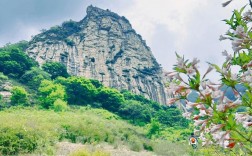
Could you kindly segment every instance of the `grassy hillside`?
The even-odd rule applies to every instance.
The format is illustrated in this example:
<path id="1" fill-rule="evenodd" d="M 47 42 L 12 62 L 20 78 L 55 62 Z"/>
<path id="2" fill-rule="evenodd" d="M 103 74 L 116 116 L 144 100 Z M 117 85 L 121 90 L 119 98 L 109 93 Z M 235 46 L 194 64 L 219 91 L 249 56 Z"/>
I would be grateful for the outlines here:
<path id="1" fill-rule="evenodd" d="M 198 148 L 195 152 L 188 144 L 188 138 L 191 132 L 193 131 L 189 121 L 182 117 L 181 111 L 175 107 L 168 107 L 147 99 L 140 95 L 135 95 L 128 91 L 121 91 L 103 86 L 99 81 L 80 77 L 71 76 L 67 74 L 65 66 L 59 63 L 53 62 L 47 62 L 40 68 L 35 61 L 29 58 L 23 51 L 25 49 L 27 42 L 21 42 L 16 44 L 6 46 L 0 49 L 0 93 L 12 95 L 9 97 L 0 96 L 0 155 L 20 155 L 30 153 L 38 155 L 56 155 L 59 151 L 57 146 L 62 143 L 69 142 L 74 144 L 67 143 L 67 146 L 88 145 L 94 148 L 92 150 L 88 149 L 72 150 L 66 154 L 79 155 L 117 155 L 113 152 L 119 153 L 123 151 L 134 152 L 127 155 L 215 155 L 219 149 L 214 147 L 208 148 Z M 108 150 L 100 151 L 99 148 L 104 143 L 116 150 Z"/>
<path id="2" fill-rule="evenodd" d="M 57 113 L 53 111 L 43 110 L 28 107 L 24 108 L 13 107 L 13 108 L 4 110 L 0 112 L 0 126 L 1 124 L 0 132 L 0 151 L 4 154 L 13 154 L 30 152 L 38 154 L 55 154 L 55 149 L 54 145 L 58 142 L 63 141 L 68 141 L 74 143 L 98 144 L 104 142 L 114 145 L 115 147 L 123 145 L 134 151 L 139 151 L 144 150 L 155 151 L 161 147 L 156 146 L 155 139 L 151 140 L 146 137 L 147 131 L 146 127 L 140 127 L 134 126 L 120 119 L 120 117 L 105 110 L 99 109 L 94 109 L 87 107 L 83 107 L 76 109 L 70 109 L 69 111 Z M 27 146 L 25 148 L 21 146 Z M 182 150 L 181 152 L 186 152 Z"/>

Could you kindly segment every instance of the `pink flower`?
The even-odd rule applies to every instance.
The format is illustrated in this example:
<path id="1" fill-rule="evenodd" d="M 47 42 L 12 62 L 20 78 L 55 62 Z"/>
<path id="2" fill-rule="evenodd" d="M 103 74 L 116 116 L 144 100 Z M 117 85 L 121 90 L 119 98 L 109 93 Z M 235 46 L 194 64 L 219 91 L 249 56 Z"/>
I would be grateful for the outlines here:
<path id="1" fill-rule="evenodd" d="M 205 110 L 206 109 L 204 105 L 199 103 L 200 104 L 196 105 L 196 108 Z"/>
<path id="2" fill-rule="evenodd" d="M 205 140 L 203 141 L 202 139 L 202 147 L 207 146 L 212 144 L 214 143 L 210 140 Z"/>
<path id="3" fill-rule="evenodd" d="M 246 34 L 244 30 L 243 26 L 239 25 L 241 26 L 237 26 L 236 31 L 235 29 L 234 34 L 241 38 L 246 37 Z"/>
<path id="4" fill-rule="evenodd" d="M 206 111 L 201 109 L 200 110 L 199 116 L 203 117 L 207 115 Z"/>
<path id="5" fill-rule="evenodd" d="M 226 125 L 223 124 L 220 124 L 216 125 L 212 125 L 210 131 L 211 133 L 215 133 L 215 132 L 220 130 L 220 129 Z"/>
<path id="6" fill-rule="evenodd" d="M 235 81 L 237 80 L 238 76 L 237 74 L 231 74 L 231 79 Z"/>
<path id="7" fill-rule="evenodd" d="M 235 99 L 237 100 L 232 103 L 232 104 L 236 106 L 239 105 L 243 104 L 242 103 L 242 101 L 238 98 L 239 99 Z"/>
<path id="8" fill-rule="evenodd" d="M 185 69 L 187 72 L 187 74 L 191 75 L 195 73 L 196 72 L 194 68 L 193 67 L 193 66 L 188 67 L 190 68 L 185 68 Z"/>
<path id="9" fill-rule="evenodd" d="M 198 106 L 198 103 L 194 103 L 187 101 L 186 102 L 186 109 L 190 109 L 196 106 L 197 104 Z"/>
<path id="10" fill-rule="evenodd" d="M 181 115 L 187 119 L 190 119 L 191 115 L 191 112 L 185 112 Z"/>
<path id="11" fill-rule="evenodd" d="M 224 40 L 229 39 L 229 38 L 222 35 L 220 35 L 219 39 L 220 41 Z"/>
<path id="12" fill-rule="evenodd" d="M 212 98 L 219 98 L 223 96 L 224 95 L 223 91 L 219 90 L 215 91 L 213 91 L 211 95 Z"/>
<path id="13" fill-rule="evenodd" d="M 252 19 L 252 14 L 251 10 L 249 10 L 243 14 L 245 20 L 247 21 L 251 21 Z"/>
<path id="14" fill-rule="evenodd" d="M 222 103 L 221 103 L 219 104 L 218 104 L 216 108 L 217 108 L 218 111 L 224 112 L 226 109 L 226 105 Z"/>
<path id="15" fill-rule="evenodd" d="M 228 140 L 230 139 L 230 135 L 228 131 L 218 131 L 212 134 L 213 138 L 216 142 L 216 143 L 225 148 L 229 145 L 229 141 Z"/>
<path id="16" fill-rule="evenodd" d="M 175 102 L 179 100 L 178 98 L 171 98 L 169 99 L 168 100 L 168 101 L 167 105 L 170 106 L 170 105 L 175 103 Z"/>
<path id="17" fill-rule="evenodd" d="M 248 127 L 252 126 L 252 119 L 251 122 L 246 122 L 248 121 L 243 122 L 243 126 L 244 128 L 248 128 Z"/>
<path id="18" fill-rule="evenodd" d="M 194 120 L 194 126 L 198 126 L 203 124 L 203 123 L 207 121 L 208 120 Z"/>
<path id="19" fill-rule="evenodd" d="M 211 94 L 212 92 L 213 91 L 209 88 L 205 88 L 207 89 L 202 90 L 202 94 L 205 96 L 207 96 Z"/>
<path id="20" fill-rule="evenodd" d="M 235 115 L 235 119 L 238 123 L 242 123 L 243 122 L 247 119 L 249 115 L 245 114 L 241 114 L 237 113 Z"/>
<path id="21" fill-rule="evenodd" d="M 192 65 L 193 66 L 194 66 L 200 62 L 201 61 L 196 58 L 193 58 Z"/>
<path id="22" fill-rule="evenodd" d="M 232 42 L 232 47 L 235 52 L 239 51 L 239 50 L 243 49 L 242 44 L 243 44 L 243 40 L 241 39 L 234 39 Z"/>
<path id="23" fill-rule="evenodd" d="M 221 55 L 226 56 L 226 61 L 230 61 L 232 59 L 232 55 L 227 53 L 227 51 L 226 50 L 221 53 L 223 54 Z"/>
<path id="24" fill-rule="evenodd" d="M 184 63 L 184 59 L 180 57 L 178 57 L 177 60 L 177 67 L 180 68 L 184 68 L 185 64 Z"/>

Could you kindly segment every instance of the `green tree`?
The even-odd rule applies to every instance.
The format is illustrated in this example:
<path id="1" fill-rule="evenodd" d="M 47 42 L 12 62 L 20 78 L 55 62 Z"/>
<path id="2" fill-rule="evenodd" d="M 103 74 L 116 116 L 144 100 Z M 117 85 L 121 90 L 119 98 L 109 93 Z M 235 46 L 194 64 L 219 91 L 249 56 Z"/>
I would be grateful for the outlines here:
<path id="1" fill-rule="evenodd" d="M 65 65 L 62 64 L 58 62 L 46 62 L 46 63 L 42 65 L 42 69 L 50 74 L 51 74 L 51 78 L 54 79 L 58 77 L 59 76 L 63 77 L 67 77 L 70 75 L 67 72 L 67 70 L 65 66 Z"/>
<path id="2" fill-rule="evenodd" d="M 53 108 L 55 112 L 59 112 L 66 111 L 68 107 L 67 104 L 67 102 L 66 102 L 61 99 L 56 99 L 58 100 L 54 101 L 53 106 Z"/>
<path id="3" fill-rule="evenodd" d="M 158 110 L 160 111 L 156 112 L 155 116 L 158 121 L 162 124 L 172 127 L 176 126 L 187 127 L 188 127 L 189 123 L 189 121 L 183 117 L 181 111 L 180 111 L 176 108 L 165 108 L 167 109 Z"/>
<path id="4" fill-rule="evenodd" d="M 66 79 L 65 79 L 61 77 L 57 79 L 56 78 L 56 82 L 61 84 L 65 86 L 68 97 L 68 102 L 69 104 L 84 105 L 94 102 L 96 97 L 97 91 L 96 87 L 91 83 L 91 81 L 82 77 L 78 77 L 72 76 Z"/>
<path id="5" fill-rule="evenodd" d="M 64 101 L 66 98 L 66 94 L 64 86 L 63 86 L 60 84 L 55 84 L 54 82 L 47 80 L 43 80 L 40 85 L 39 89 L 38 89 L 40 97 L 39 100 L 41 101 L 41 105 L 45 108 L 51 108 L 56 100 L 60 99 Z"/>
<path id="6" fill-rule="evenodd" d="M 120 111 L 120 115 L 127 119 L 132 120 L 134 124 L 137 124 L 138 122 L 146 123 L 150 122 L 151 118 L 151 108 L 147 107 L 141 103 L 137 101 L 133 100 L 126 100 L 121 106 Z M 142 123 L 138 123 L 140 124 Z"/>
<path id="7" fill-rule="evenodd" d="M 110 88 L 105 87 L 100 89 L 98 94 L 96 100 L 102 104 L 102 107 L 110 111 L 114 112 L 118 112 L 121 105 L 125 100 L 123 96 L 118 90 Z"/>
<path id="8" fill-rule="evenodd" d="M 2 72 L 7 75 L 15 77 L 19 77 L 23 75 L 25 71 L 30 69 L 32 67 L 37 65 L 37 63 L 26 55 L 26 54 L 18 49 L 15 49 L 10 47 L 8 48 L 4 48 L 0 49 L 0 72 Z"/>
<path id="9" fill-rule="evenodd" d="M 39 68 L 35 67 L 32 67 L 32 69 L 28 71 L 26 71 L 24 75 L 20 78 L 20 82 L 21 82 L 27 85 L 33 89 L 38 89 L 38 87 L 39 87 L 42 80 L 47 79 L 45 80 L 50 80 L 50 74 L 48 74 L 48 73 L 44 71 Z"/>
<path id="10" fill-rule="evenodd" d="M 29 105 L 28 94 L 24 88 L 19 86 L 15 86 L 11 91 L 12 94 L 10 100 L 11 98 L 11 104 L 14 105 L 20 105 L 25 106 Z"/>
<path id="11" fill-rule="evenodd" d="M 150 139 L 153 135 L 159 135 L 160 131 L 160 127 L 161 127 L 160 123 L 158 121 L 152 120 L 147 133 L 147 135 Z"/>

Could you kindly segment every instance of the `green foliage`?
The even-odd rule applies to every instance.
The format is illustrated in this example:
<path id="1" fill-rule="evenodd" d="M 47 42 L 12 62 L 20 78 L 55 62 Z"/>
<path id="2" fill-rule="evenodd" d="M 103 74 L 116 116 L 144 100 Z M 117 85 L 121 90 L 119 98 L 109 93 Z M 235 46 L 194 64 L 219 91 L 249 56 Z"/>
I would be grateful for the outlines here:
<path id="1" fill-rule="evenodd" d="M 119 114 L 126 119 L 131 120 L 132 120 L 134 124 L 138 124 L 141 125 L 141 123 L 146 123 L 150 122 L 151 118 L 151 110 L 147 109 L 149 108 L 143 105 L 143 104 L 138 101 L 132 100 L 127 100 L 121 105 Z"/>
<path id="2" fill-rule="evenodd" d="M 28 47 L 29 46 L 29 42 L 24 40 L 20 41 L 16 43 L 12 44 L 11 43 L 7 43 L 4 47 L 0 48 L 0 52 L 2 50 L 8 51 L 11 51 L 13 49 L 20 49 L 21 51 L 25 51 Z"/>
<path id="3" fill-rule="evenodd" d="M 120 107 L 121 111 L 119 112 L 122 117 L 126 119 L 133 120 L 135 124 L 142 125 L 142 123 L 146 124 L 150 122 L 152 118 L 156 120 L 160 123 L 167 126 L 170 126 L 175 127 L 173 126 L 187 127 L 189 126 L 189 122 L 187 119 L 183 118 L 181 111 L 177 108 L 173 106 L 174 107 L 169 107 L 162 105 L 158 104 L 158 103 L 151 100 L 149 100 L 140 95 L 136 95 L 124 90 L 122 93 L 124 96 L 126 100 L 125 104 Z M 131 113 L 135 113 L 139 115 L 136 116 Z M 139 113 L 136 112 L 139 111 Z"/>
<path id="4" fill-rule="evenodd" d="M 84 105 L 88 104 L 89 103 L 94 102 L 95 96 L 96 98 L 97 91 L 96 87 L 91 83 L 91 81 L 82 77 L 77 77 L 73 76 L 66 79 L 62 78 L 57 79 L 57 80 L 54 82 L 59 83 L 65 86 L 68 97 L 67 101 L 68 101 L 69 104 Z"/>
<path id="5" fill-rule="evenodd" d="M 36 134 L 33 133 L 20 128 L 16 129 L 5 127 L 7 128 L 0 128 L 0 154 L 7 155 L 17 155 L 23 153 L 30 153 L 36 150 L 38 144 L 37 142 L 37 138 Z"/>
<path id="6" fill-rule="evenodd" d="M 20 106 L 25 106 L 29 105 L 28 93 L 26 91 L 23 87 L 15 86 L 11 91 L 12 94 L 10 100 L 11 98 L 11 103 L 13 106 L 22 105 Z"/>
<path id="7" fill-rule="evenodd" d="M 51 81 L 47 80 L 43 80 L 38 90 L 39 92 L 40 97 L 39 99 L 41 102 L 41 104 L 44 108 L 48 108 L 47 109 L 53 106 L 54 102 L 59 99 L 64 101 L 66 98 L 66 94 L 64 86 L 63 86 L 60 84 L 56 84 Z"/>
<path id="8" fill-rule="evenodd" d="M 162 124 L 166 125 L 167 126 L 173 127 L 177 126 L 184 127 L 188 127 L 189 125 L 189 120 L 186 119 L 182 117 L 181 112 L 179 109 L 173 107 L 169 107 L 171 108 L 162 109 L 157 112 L 155 116 L 158 121 Z"/>
<path id="9" fill-rule="evenodd" d="M 50 80 L 50 74 L 48 74 L 48 73 L 44 71 L 39 68 L 35 67 L 32 67 L 32 69 L 28 71 L 27 70 L 21 78 L 20 77 L 20 82 L 22 82 L 22 83 L 27 85 L 31 88 L 34 89 L 38 89 L 38 88 L 40 85 L 41 81 L 47 79 L 45 80 Z"/>
<path id="10" fill-rule="evenodd" d="M 20 50 L 14 47 L 17 47 L 15 46 L 10 45 L 7 47 L 1 48 L 0 51 L 0 72 L 2 72 L 6 75 L 14 77 L 19 77 L 23 75 L 25 71 L 29 70 L 32 67 L 36 65 L 37 65 L 37 63 L 26 55 L 25 53 Z"/>
<path id="11" fill-rule="evenodd" d="M 76 43 L 72 40 L 68 38 L 67 38 L 63 41 L 65 41 L 67 45 L 72 46 L 76 45 L 74 44 Z"/>
<path id="12" fill-rule="evenodd" d="M 161 127 L 160 123 L 154 120 L 152 120 L 149 127 L 147 134 L 147 135 L 150 139 L 153 135 L 159 135 Z"/>
<path id="13" fill-rule="evenodd" d="M 68 107 L 66 102 L 60 99 L 56 99 L 58 100 L 54 101 L 53 106 L 53 108 L 55 112 L 59 112 L 66 111 Z"/>
<path id="14" fill-rule="evenodd" d="M 5 81 L 8 80 L 8 76 L 4 75 L 1 71 L 0 73 L 0 83 L 2 79 L 3 80 Z"/>
<path id="15" fill-rule="evenodd" d="M 0 109 L 4 108 L 5 106 L 5 102 L 2 95 L 0 93 Z"/>
<path id="16" fill-rule="evenodd" d="M 42 69 L 50 74 L 51 74 L 51 78 L 54 79 L 60 76 L 63 77 L 67 77 L 70 75 L 67 72 L 67 70 L 65 66 L 65 65 L 62 64 L 58 62 L 46 62 L 46 63 L 42 65 Z"/>
<path id="17" fill-rule="evenodd" d="M 58 41 L 63 41 L 73 34 L 78 32 L 82 29 L 81 28 L 78 22 L 76 22 L 71 20 L 69 21 L 63 22 L 61 26 L 59 26 L 51 27 L 49 30 L 45 31 L 44 29 L 42 33 L 35 36 L 32 40 L 32 42 L 46 41 L 50 40 L 51 41 L 47 44 L 52 43 L 54 43 Z"/>
<path id="18" fill-rule="evenodd" d="M 102 103 L 102 107 L 110 111 L 114 112 L 118 112 L 121 105 L 124 101 L 125 101 L 123 96 L 118 90 L 110 88 L 104 87 L 100 89 L 96 98 L 98 102 L 100 102 Z"/>
<path id="19" fill-rule="evenodd" d="M 89 79 L 90 81 L 97 89 L 103 87 L 103 85 L 100 81 L 92 79 Z"/>

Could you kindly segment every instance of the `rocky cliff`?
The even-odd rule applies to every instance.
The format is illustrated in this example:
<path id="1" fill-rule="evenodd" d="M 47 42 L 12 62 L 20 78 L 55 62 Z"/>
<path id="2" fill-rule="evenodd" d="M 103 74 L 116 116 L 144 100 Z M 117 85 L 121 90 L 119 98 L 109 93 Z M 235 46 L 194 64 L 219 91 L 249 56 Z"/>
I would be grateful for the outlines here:
<path id="1" fill-rule="evenodd" d="M 110 11 L 91 6 L 87 7 L 87 14 L 85 18 L 78 22 L 71 21 L 65 22 L 60 26 L 52 27 L 52 28 L 37 35 L 30 41 L 29 47 L 26 51 L 29 55 L 38 61 L 40 65 L 41 65 L 47 61 L 57 61 L 66 65 L 67 69 L 70 74 L 100 80 L 104 85 L 116 88 L 120 90 L 125 89 L 129 90 L 134 93 L 143 95 L 146 97 L 165 104 L 166 98 L 164 87 L 162 80 L 162 70 L 153 55 L 150 49 L 140 35 L 137 34 L 129 22 L 126 18 Z"/>

